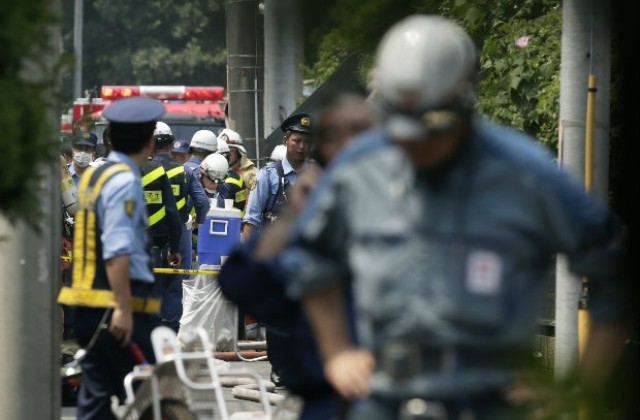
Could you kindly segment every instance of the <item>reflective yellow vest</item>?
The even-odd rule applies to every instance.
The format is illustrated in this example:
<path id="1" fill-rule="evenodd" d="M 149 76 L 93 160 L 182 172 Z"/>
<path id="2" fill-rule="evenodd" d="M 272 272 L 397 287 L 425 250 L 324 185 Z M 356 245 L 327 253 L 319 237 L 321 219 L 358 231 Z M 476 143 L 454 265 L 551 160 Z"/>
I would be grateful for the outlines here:
<path id="1" fill-rule="evenodd" d="M 74 264 L 71 286 L 62 288 L 58 298 L 58 302 L 72 306 L 83 306 L 101 308 L 111 308 L 116 306 L 115 297 L 109 286 L 102 249 L 101 232 L 96 210 L 99 197 L 105 184 L 110 178 L 119 173 L 130 171 L 129 166 L 121 163 L 109 162 L 98 167 L 89 168 L 81 179 L 78 192 L 79 200 L 79 207 L 75 218 L 74 249 Z M 133 296 L 131 301 L 133 312 L 156 313 L 160 311 L 160 300 Z"/>

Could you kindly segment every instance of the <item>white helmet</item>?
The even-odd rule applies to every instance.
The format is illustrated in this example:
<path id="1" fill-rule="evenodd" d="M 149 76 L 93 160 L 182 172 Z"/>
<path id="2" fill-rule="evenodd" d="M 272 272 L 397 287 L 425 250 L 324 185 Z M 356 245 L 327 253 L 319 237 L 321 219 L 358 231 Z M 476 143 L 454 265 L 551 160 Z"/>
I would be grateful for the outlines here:
<path id="1" fill-rule="evenodd" d="M 225 140 L 224 141 L 221 137 L 217 137 L 217 153 L 224 155 L 224 154 L 228 154 L 230 151 L 229 146 Z"/>
<path id="2" fill-rule="evenodd" d="M 269 158 L 273 161 L 282 161 L 286 156 L 286 148 L 284 145 L 280 144 L 281 145 L 276 145 L 272 152 Z"/>
<path id="3" fill-rule="evenodd" d="M 377 50 L 373 80 L 373 88 L 376 92 L 376 98 L 382 102 L 387 128 L 393 137 L 406 137 L 419 136 L 428 133 L 431 120 L 437 120 L 436 125 L 447 119 L 445 113 L 468 112 L 473 108 L 477 67 L 477 53 L 472 40 L 464 30 L 452 21 L 436 16 L 416 15 L 407 18 L 396 24 L 386 33 Z"/>
<path id="4" fill-rule="evenodd" d="M 243 145 L 243 140 L 239 133 L 225 127 L 219 134 L 218 138 L 223 140 L 227 143 L 229 147 L 233 147 L 239 149 L 242 153 L 246 155 L 246 150 Z"/>
<path id="5" fill-rule="evenodd" d="M 193 136 L 190 143 L 190 147 L 196 149 L 202 149 L 214 153 L 217 151 L 217 139 L 215 135 L 212 131 L 206 130 L 198 130 Z"/>
<path id="6" fill-rule="evenodd" d="M 212 180 L 221 183 L 226 179 L 229 168 L 228 163 L 226 158 L 219 154 L 214 153 L 206 157 L 200 164 L 200 168 L 204 175 L 205 175 Z"/>
<path id="7" fill-rule="evenodd" d="M 155 129 L 153 133 L 153 136 L 157 144 L 167 145 L 173 142 L 174 138 L 171 128 L 165 123 L 161 121 L 157 121 Z"/>

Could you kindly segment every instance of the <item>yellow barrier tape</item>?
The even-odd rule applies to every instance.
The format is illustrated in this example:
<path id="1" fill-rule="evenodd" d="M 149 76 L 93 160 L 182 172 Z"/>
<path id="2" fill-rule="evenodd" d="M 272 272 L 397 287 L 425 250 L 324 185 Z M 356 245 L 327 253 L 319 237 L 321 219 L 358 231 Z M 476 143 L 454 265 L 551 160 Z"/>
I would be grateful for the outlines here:
<path id="1" fill-rule="evenodd" d="M 163 268 L 154 268 L 153 272 L 157 274 L 185 275 L 215 275 L 219 273 L 219 270 L 201 270 L 185 269 Z M 71 261 L 73 258 L 66 256 L 62 256 L 59 258 L 63 261 Z"/>
<path id="2" fill-rule="evenodd" d="M 163 274 L 186 275 L 215 275 L 219 273 L 219 270 L 193 270 L 183 269 L 161 268 L 153 268 L 153 272 L 157 274 Z"/>

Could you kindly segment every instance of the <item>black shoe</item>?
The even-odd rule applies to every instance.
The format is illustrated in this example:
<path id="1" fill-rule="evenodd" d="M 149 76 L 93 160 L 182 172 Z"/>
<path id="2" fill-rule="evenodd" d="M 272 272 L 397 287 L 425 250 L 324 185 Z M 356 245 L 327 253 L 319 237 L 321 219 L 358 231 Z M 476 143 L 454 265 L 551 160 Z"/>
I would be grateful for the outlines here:
<path id="1" fill-rule="evenodd" d="M 275 384 L 277 388 L 282 388 L 282 384 L 281 381 L 280 376 L 273 367 L 271 371 L 270 378 L 271 382 Z"/>

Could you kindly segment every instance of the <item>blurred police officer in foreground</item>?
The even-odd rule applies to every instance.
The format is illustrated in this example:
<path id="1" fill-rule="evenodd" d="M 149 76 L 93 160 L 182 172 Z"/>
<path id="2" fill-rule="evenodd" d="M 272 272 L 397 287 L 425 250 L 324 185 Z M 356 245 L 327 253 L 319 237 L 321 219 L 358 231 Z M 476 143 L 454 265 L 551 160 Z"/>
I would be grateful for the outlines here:
<path id="1" fill-rule="evenodd" d="M 230 129 L 226 128 L 219 133 L 219 138 L 225 141 L 228 145 L 230 149 L 229 154 L 229 165 L 230 169 L 241 176 L 246 187 L 250 190 L 255 189 L 258 170 L 254 163 L 247 157 L 247 152 L 244 146 L 243 140 L 240 134 Z"/>
<path id="2" fill-rule="evenodd" d="M 400 22 L 386 34 L 377 51 L 374 80 L 384 128 L 367 135 L 334 163 L 298 221 L 296 245 L 282 258 L 290 276 L 289 292 L 301 297 L 319 344 L 328 381 L 347 399 L 369 398 L 354 404 L 352 418 L 385 419 L 431 415 L 451 419 L 469 418 L 482 419 L 513 418 L 518 415 L 502 394 L 514 383 L 514 373 L 528 366 L 540 306 L 555 252 L 567 254 L 573 273 L 590 278 L 590 311 L 593 323 L 577 378 L 585 391 L 597 392 L 625 341 L 629 305 L 620 276 L 620 229 L 609 212 L 555 164 L 551 155 L 526 135 L 472 117 L 478 58 L 470 37 L 457 25 L 440 17 L 414 16 Z M 354 285 L 358 334 L 364 349 L 356 348 L 349 336 L 341 290 L 348 284 Z"/>
<path id="3" fill-rule="evenodd" d="M 295 114 L 286 119 L 281 125 L 281 129 L 285 133 L 283 143 L 287 149 L 286 157 L 281 161 L 271 163 L 259 172 L 257 179 L 257 187 L 251 191 L 245 216 L 243 220 L 243 233 L 247 238 L 257 228 L 270 224 L 277 219 L 279 211 L 283 208 L 287 201 L 288 188 L 295 184 L 298 173 L 304 169 L 310 151 L 312 128 L 310 116 L 306 114 Z"/>
<path id="4" fill-rule="evenodd" d="M 152 152 L 154 145 L 153 133 L 156 121 L 164 114 L 164 108 L 159 101 L 146 98 L 132 98 L 119 101 L 106 108 L 103 114 L 110 123 L 113 148 L 105 165 L 88 169 L 81 180 L 79 188 L 80 207 L 77 213 L 74 246 L 74 264 L 72 285 L 62 289 L 58 302 L 76 306 L 75 331 L 79 343 L 87 352 L 81 363 L 83 374 L 78 404 L 78 419 L 113 419 L 109 402 L 112 395 L 122 396 L 124 376 L 134 368 L 135 360 L 131 352 L 132 342 L 136 344 L 150 363 L 155 361 L 150 341 L 150 332 L 159 324 L 157 314 L 160 309 L 160 301 L 154 297 L 154 280 L 148 251 L 147 216 L 141 183 L 140 170 Z"/>
<path id="5" fill-rule="evenodd" d="M 340 398 L 326 381 L 322 372 L 322 366 L 310 327 L 299 303 L 287 298 L 285 291 L 286 280 L 278 259 L 280 252 L 284 249 L 295 217 L 304 205 L 308 195 L 314 188 L 322 172 L 321 165 L 309 164 L 305 171 L 301 173 L 291 191 L 291 199 L 281 217 L 260 235 L 254 235 L 248 243 L 241 246 L 232 253 L 221 270 L 219 282 L 225 296 L 238 305 L 240 309 L 281 333 L 276 339 L 271 334 L 268 349 L 270 363 L 280 367 L 281 382 L 289 391 L 303 398 L 304 404 L 300 419 L 332 419 L 340 412 L 343 405 Z M 324 167 L 360 132 L 372 127 L 375 121 L 373 110 L 360 97 L 352 95 L 338 95 L 323 104 L 314 131 L 314 158 Z M 345 300 L 349 301 L 349 297 L 345 294 Z"/>
<path id="6" fill-rule="evenodd" d="M 71 175 L 73 180 L 77 187 L 81 176 L 82 176 L 89 166 L 93 161 L 95 157 L 97 142 L 97 137 L 94 133 L 86 132 L 81 135 L 79 140 L 73 143 L 72 148 L 72 162 L 68 167 L 69 172 Z"/>
<path id="7" fill-rule="evenodd" d="M 186 140 L 175 140 L 172 145 L 171 150 L 171 157 L 177 162 L 181 164 L 185 164 L 191 157 L 190 153 L 189 148 L 190 141 Z"/>
<path id="8" fill-rule="evenodd" d="M 200 184 L 191 170 L 183 165 L 176 162 L 171 158 L 171 148 L 174 138 L 170 127 L 165 123 L 159 121 L 154 132 L 155 146 L 152 161 L 160 164 L 166 173 L 172 191 L 180 221 L 180 233 L 179 252 L 182 262 L 174 261 L 173 265 L 186 269 L 191 269 L 191 232 L 186 228 L 189 217 L 187 202 L 189 199 L 195 208 L 196 214 L 196 223 L 203 223 L 209 208 L 209 202 Z M 163 324 L 168 326 L 177 332 L 179 328 L 179 322 L 182 315 L 182 276 L 174 275 L 167 275 L 161 280 L 162 300 L 162 313 Z M 144 184 L 147 175 L 142 178 Z"/>

